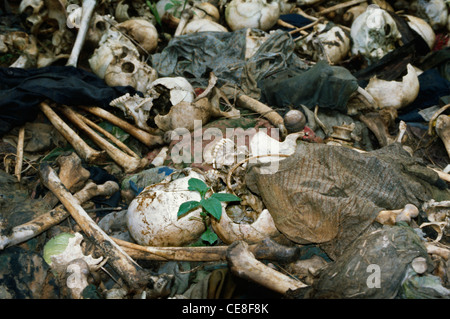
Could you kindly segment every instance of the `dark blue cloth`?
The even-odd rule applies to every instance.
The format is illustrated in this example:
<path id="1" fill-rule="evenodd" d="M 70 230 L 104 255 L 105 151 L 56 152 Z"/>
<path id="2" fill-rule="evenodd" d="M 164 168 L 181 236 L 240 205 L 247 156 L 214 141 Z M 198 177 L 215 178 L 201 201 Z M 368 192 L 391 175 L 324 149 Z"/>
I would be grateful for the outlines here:
<path id="1" fill-rule="evenodd" d="M 416 99 L 409 105 L 399 111 L 398 120 L 402 120 L 406 122 L 420 122 L 424 120 L 418 112 L 422 110 L 435 105 L 439 105 L 440 98 L 445 96 L 450 95 L 450 81 L 449 81 L 441 76 L 437 68 L 433 68 L 423 72 L 423 73 L 418 76 L 420 86 L 419 93 Z"/>
<path id="2" fill-rule="evenodd" d="M 92 73 L 85 70 L 69 66 L 50 66 L 47 67 L 31 69 L 11 68 L 0 68 L 0 137 L 11 130 L 13 127 L 22 125 L 35 119 L 38 113 L 40 102 L 44 101 L 48 99 L 57 103 L 72 106 L 83 105 L 105 107 L 109 107 L 110 101 L 127 93 L 133 94 L 138 93 L 131 86 L 121 87 L 110 87 L 103 80 Z"/>

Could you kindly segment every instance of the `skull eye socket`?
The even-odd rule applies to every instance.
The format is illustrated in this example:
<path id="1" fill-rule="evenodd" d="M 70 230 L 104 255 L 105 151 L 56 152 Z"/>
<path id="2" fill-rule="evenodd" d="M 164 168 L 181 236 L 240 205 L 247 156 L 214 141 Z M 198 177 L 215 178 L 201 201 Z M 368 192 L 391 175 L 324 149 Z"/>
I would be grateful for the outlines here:
<path id="1" fill-rule="evenodd" d="M 98 21 L 95 25 L 96 29 L 97 29 L 101 31 L 105 31 L 106 29 L 106 23 L 103 21 Z"/>
<path id="2" fill-rule="evenodd" d="M 128 73 L 132 73 L 134 71 L 135 67 L 133 63 L 129 62 L 124 62 L 126 63 L 123 63 L 121 67 L 123 72 Z"/>
<path id="3" fill-rule="evenodd" d="M 27 17 L 31 16 L 34 12 L 34 8 L 31 6 L 27 6 L 23 12 L 23 14 Z"/>
<path id="4" fill-rule="evenodd" d="M 127 47 L 123 46 L 125 47 L 122 47 L 122 52 L 120 56 L 121 59 L 122 57 L 122 59 L 126 57 L 127 56 L 129 51 Z"/>
<path id="5" fill-rule="evenodd" d="M 389 24 L 386 24 L 384 27 L 384 31 L 385 35 L 389 35 L 389 34 L 391 30 L 391 28 Z"/>

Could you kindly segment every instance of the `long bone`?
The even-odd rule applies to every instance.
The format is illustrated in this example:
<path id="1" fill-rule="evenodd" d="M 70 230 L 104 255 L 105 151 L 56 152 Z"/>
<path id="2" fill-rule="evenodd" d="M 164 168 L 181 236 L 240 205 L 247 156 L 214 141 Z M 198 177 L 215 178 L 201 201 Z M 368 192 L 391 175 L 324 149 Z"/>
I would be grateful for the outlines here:
<path id="1" fill-rule="evenodd" d="M 110 264 L 121 278 L 123 278 L 130 288 L 139 290 L 145 288 L 151 279 L 148 275 L 146 271 L 142 268 L 94 222 L 80 205 L 75 197 L 69 192 L 65 188 L 52 168 L 46 163 L 40 165 L 39 171 L 42 182 L 47 188 L 55 194 L 87 236 L 93 242 L 100 248 L 106 258 L 108 258 Z"/>
<path id="2" fill-rule="evenodd" d="M 118 164 L 123 168 L 126 173 L 132 173 L 143 168 L 148 164 L 148 160 L 145 158 L 140 158 L 131 156 L 123 152 L 119 149 L 115 147 L 105 139 L 99 136 L 85 121 L 82 116 L 67 106 L 60 107 L 60 111 L 72 122 L 82 130 L 83 130 L 90 139 L 101 148 Z"/>
<path id="3" fill-rule="evenodd" d="M 287 135 L 287 130 L 284 124 L 284 119 L 274 110 L 268 106 L 246 95 L 240 95 L 236 100 L 237 105 L 244 108 L 251 110 L 260 114 L 267 119 L 280 130 L 281 136 L 284 137 Z"/>
<path id="4" fill-rule="evenodd" d="M 153 135 L 149 133 L 134 126 L 126 121 L 103 109 L 99 107 L 91 106 L 78 106 L 88 112 L 101 118 L 106 120 L 122 129 L 134 137 L 145 145 L 151 147 L 164 144 L 163 137 L 157 135 Z"/>
<path id="5" fill-rule="evenodd" d="M 231 271 L 238 276 L 257 283 L 265 287 L 275 291 L 281 294 L 285 294 L 289 290 L 293 290 L 306 287 L 308 286 L 300 281 L 287 276 L 273 269 L 256 259 L 254 255 L 250 252 L 248 244 L 242 241 L 238 241 L 229 246 L 227 253 L 227 258 Z"/>
<path id="6" fill-rule="evenodd" d="M 135 259 L 146 260 L 155 260 L 166 261 L 170 260 L 185 261 L 197 261 L 202 262 L 226 260 L 228 246 L 175 247 L 165 247 L 143 246 L 112 237 L 112 239 L 124 249 L 129 255 Z M 281 263 L 288 263 L 298 260 L 300 254 L 300 250 L 299 246 L 295 246 L 291 247 L 282 245 L 269 238 L 265 239 L 257 243 L 249 245 L 249 250 L 257 259 L 261 259 L 277 261 Z"/>
<path id="7" fill-rule="evenodd" d="M 98 151 L 92 148 L 82 139 L 77 135 L 75 131 L 60 118 L 46 102 L 40 103 L 40 108 L 60 134 L 72 145 L 78 155 L 84 160 L 89 163 L 95 163 L 104 157 L 104 151 Z"/>
<path id="8" fill-rule="evenodd" d="M 24 224 L 14 227 L 8 235 L 4 236 L 0 236 L 0 250 L 1 250 L 7 247 L 19 244 L 37 236 L 51 227 L 57 225 L 69 216 L 71 215 L 65 210 L 63 205 L 58 205 L 57 207 L 43 214 Z M 82 204 L 88 201 L 95 196 L 109 196 L 118 191 L 120 186 L 115 182 L 111 181 L 108 181 L 102 185 L 97 185 L 92 182 L 88 182 L 85 187 L 74 195 L 73 196 L 75 200 L 78 204 Z"/>
<path id="9" fill-rule="evenodd" d="M 70 56 L 66 64 L 68 66 L 77 67 L 78 60 L 80 53 L 85 41 L 91 19 L 95 8 L 97 3 L 96 0 L 83 0 L 82 5 L 82 18 L 75 42 Z"/>

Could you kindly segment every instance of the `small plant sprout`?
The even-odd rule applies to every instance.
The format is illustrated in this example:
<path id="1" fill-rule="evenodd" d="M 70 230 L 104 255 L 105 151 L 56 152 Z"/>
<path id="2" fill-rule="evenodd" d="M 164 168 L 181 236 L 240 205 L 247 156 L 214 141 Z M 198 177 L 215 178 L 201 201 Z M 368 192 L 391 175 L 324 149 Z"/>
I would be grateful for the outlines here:
<path id="1" fill-rule="evenodd" d="M 211 244 L 213 244 L 218 238 L 216 234 L 207 226 L 207 218 L 213 217 L 218 221 L 220 220 L 222 213 L 222 207 L 221 202 L 225 202 L 240 201 L 241 199 L 233 194 L 223 193 L 214 193 L 206 199 L 206 195 L 210 188 L 202 180 L 195 178 L 191 178 L 188 182 L 188 189 L 192 191 L 196 191 L 200 193 L 201 197 L 201 201 L 188 201 L 180 205 L 177 215 L 179 218 L 197 207 L 202 207 L 202 211 L 201 213 L 202 219 L 205 225 L 206 231 L 202 234 L 201 239 Z"/>

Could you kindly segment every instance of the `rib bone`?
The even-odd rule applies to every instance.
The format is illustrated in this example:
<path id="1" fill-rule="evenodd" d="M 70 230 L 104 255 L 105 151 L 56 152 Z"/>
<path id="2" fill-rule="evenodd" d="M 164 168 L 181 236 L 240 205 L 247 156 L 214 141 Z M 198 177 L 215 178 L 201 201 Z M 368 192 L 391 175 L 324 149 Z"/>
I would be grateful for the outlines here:
<path id="1" fill-rule="evenodd" d="M 49 105 L 44 102 L 40 103 L 40 108 L 60 134 L 72 145 L 79 156 L 84 160 L 89 163 L 93 163 L 97 162 L 104 157 L 104 151 L 98 151 L 93 149 L 70 128 L 53 110 Z"/>
<path id="2" fill-rule="evenodd" d="M 140 158 L 131 156 L 123 152 L 114 146 L 105 139 L 101 137 L 85 122 L 84 117 L 77 113 L 73 110 L 66 106 L 59 108 L 63 114 L 71 121 L 82 130 L 86 133 L 91 140 L 101 148 L 118 164 L 123 168 L 126 173 L 132 173 L 143 168 L 148 164 L 148 160 L 145 158 Z"/>

